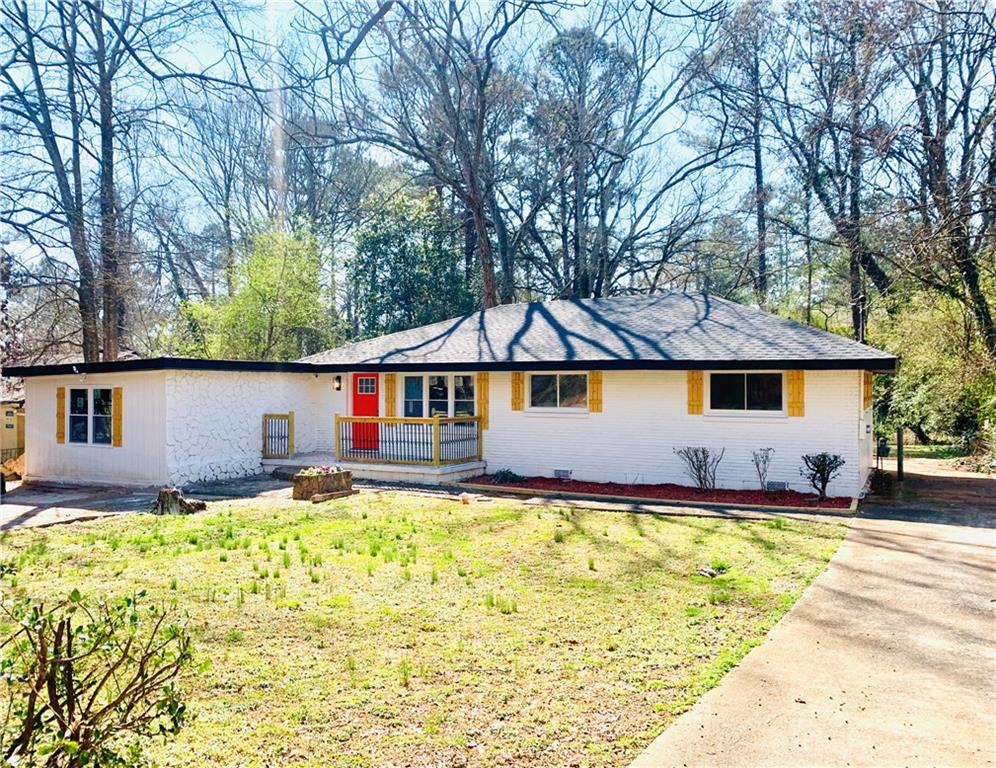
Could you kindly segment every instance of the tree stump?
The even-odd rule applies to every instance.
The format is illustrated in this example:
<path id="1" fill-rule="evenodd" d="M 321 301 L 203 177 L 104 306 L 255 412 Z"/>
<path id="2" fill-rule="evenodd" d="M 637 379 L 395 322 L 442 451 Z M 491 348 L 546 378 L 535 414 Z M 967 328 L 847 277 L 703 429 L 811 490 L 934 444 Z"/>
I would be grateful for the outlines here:
<path id="1" fill-rule="evenodd" d="M 186 515 L 206 509 L 206 502 L 201 500 L 185 499 L 181 491 L 177 488 L 161 488 L 155 501 L 148 511 L 152 514 L 161 515 Z"/>

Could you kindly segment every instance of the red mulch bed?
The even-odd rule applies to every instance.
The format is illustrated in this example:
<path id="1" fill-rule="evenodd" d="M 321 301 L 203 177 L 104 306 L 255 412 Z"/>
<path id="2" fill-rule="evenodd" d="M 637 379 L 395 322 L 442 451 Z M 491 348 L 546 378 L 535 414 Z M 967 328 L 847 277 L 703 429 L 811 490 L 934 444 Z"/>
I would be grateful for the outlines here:
<path id="1" fill-rule="evenodd" d="M 832 497 L 820 502 L 815 494 L 806 494 L 793 490 L 764 492 L 756 490 L 718 489 L 707 491 L 675 484 L 631 484 L 592 482 L 541 477 L 531 477 L 512 483 L 503 484 L 495 482 L 490 475 L 480 475 L 465 482 L 493 486 L 498 488 L 552 491 L 565 494 L 578 493 L 603 495 L 611 497 L 632 497 L 658 500 L 777 506 L 846 509 L 851 505 L 851 499 L 846 497 Z"/>

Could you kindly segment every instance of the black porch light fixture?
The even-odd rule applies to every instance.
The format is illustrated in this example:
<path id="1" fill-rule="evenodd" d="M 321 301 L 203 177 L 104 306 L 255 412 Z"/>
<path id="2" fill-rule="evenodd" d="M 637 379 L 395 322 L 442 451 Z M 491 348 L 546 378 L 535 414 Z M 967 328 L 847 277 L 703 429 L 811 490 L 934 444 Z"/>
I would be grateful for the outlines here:
<path id="1" fill-rule="evenodd" d="M 333 387 L 334 391 L 341 391 L 342 387 L 342 375 L 336 375 L 333 379 Z"/>

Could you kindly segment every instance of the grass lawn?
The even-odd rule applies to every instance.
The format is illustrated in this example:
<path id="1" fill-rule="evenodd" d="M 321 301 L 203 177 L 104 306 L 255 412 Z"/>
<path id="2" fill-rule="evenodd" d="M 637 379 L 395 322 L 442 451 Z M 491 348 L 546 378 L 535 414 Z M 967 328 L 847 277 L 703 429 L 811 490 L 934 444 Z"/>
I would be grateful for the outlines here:
<path id="1" fill-rule="evenodd" d="M 911 458 L 946 459 L 963 457 L 967 455 L 967 451 L 962 446 L 947 444 L 921 445 L 916 444 L 904 444 L 904 457 Z M 897 448 L 894 444 L 890 446 L 891 450 L 890 455 L 894 458 L 897 454 Z"/>
<path id="2" fill-rule="evenodd" d="M 11 533 L 3 541 L 3 558 L 18 561 L 17 587 L 50 599 L 78 588 L 86 594 L 122 595 L 140 589 L 188 614 L 201 666 L 184 679 L 194 720 L 174 741 L 151 750 L 158 763 L 167 766 L 493 766 L 622 766 L 756 644 L 824 567 L 844 535 L 844 526 L 790 521 L 752 522 L 542 509 L 509 502 L 469 505 L 418 496 L 366 494 L 319 506 L 282 500 L 210 506 L 207 512 L 181 519 L 133 515 L 87 524 Z M 696 573 L 704 564 L 726 573 L 712 580 Z"/>

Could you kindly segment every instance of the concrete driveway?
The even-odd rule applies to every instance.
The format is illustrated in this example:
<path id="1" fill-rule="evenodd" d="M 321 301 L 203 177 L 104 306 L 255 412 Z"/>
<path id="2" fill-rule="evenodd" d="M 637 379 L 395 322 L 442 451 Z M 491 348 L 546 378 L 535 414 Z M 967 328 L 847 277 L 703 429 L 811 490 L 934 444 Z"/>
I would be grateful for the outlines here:
<path id="1" fill-rule="evenodd" d="M 94 519 L 106 516 L 147 509 L 155 492 L 111 486 L 81 486 L 50 484 L 22 484 L 18 482 L 9 484 L 0 504 L 0 530 L 24 527 L 42 527 L 62 523 Z"/>
<path id="2" fill-rule="evenodd" d="M 85 521 L 118 514 L 147 511 L 155 498 L 159 488 L 142 488 L 96 485 L 65 485 L 49 483 L 12 483 L 0 503 L 0 530 L 27 527 L 43 527 L 57 524 Z M 248 478 L 199 484 L 184 489 L 188 496 L 214 501 L 239 500 L 249 498 L 290 497 L 289 483 L 262 476 Z"/>
<path id="3" fill-rule="evenodd" d="M 849 535 L 826 570 L 759 647 L 655 741 L 631 768 L 678 766 L 984 766 L 996 763 L 996 478 L 937 470 L 937 463 L 907 462 L 907 481 L 899 499 L 866 502 Z"/>

